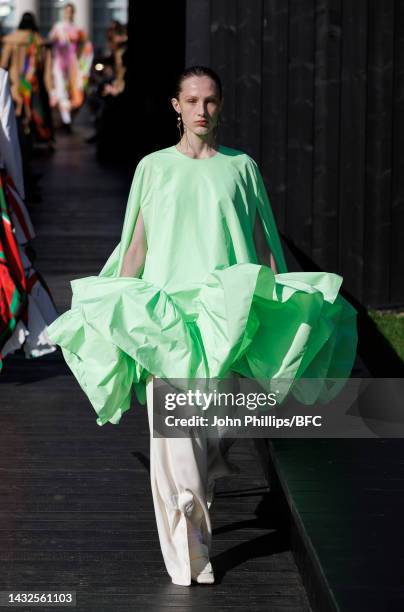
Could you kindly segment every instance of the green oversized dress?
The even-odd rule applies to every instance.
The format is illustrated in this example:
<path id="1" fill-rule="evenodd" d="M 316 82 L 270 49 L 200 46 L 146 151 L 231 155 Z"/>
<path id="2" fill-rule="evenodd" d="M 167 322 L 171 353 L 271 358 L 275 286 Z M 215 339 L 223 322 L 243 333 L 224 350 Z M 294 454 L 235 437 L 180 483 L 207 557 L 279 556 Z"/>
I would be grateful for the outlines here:
<path id="1" fill-rule="evenodd" d="M 71 281 L 73 294 L 71 308 L 49 326 L 51 340 L 61 346 L 65 359 L 96 411 L 98 424 L 119 423 L 123 413 L 130 408 L 132 389 L 141 405 L 146 403 L 145 382 L 149 374 L 168 379 L 221 378 L 230 372 L 255 379 L 346 378 L 350 375 L 357 346 L 356 311 L 339 293 L 342 277 L 332 272 L 288 272 L 275 222 L 264 183 L 256 162 L 242 151 L 220 145 L 214 157 L 193 160 L 171 146 L 144 156 L 137 165 L 128 200 L 121 240 L 98 275 Z M 143 215 L 148 248 L 144 268 L 139 278 L 120 277 L 124 256 L 131 241 L 139 210 Z M 269 267 L 258 263 L 253 233 L 257 213 L 261 219 L 267 241 L 280 273 L 275 276 Z"/>

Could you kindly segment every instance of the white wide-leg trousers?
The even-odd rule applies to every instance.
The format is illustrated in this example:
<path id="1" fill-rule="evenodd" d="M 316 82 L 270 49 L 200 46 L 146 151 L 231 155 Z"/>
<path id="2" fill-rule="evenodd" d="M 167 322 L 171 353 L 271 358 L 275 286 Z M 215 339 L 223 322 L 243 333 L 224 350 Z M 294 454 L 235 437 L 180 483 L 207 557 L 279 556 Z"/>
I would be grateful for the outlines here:
<path id="1" fill-rule="evenodd" d="M 190 535 L 199 529 L 201 533 L 202 539 L 197 547 L 200 553 L 209 557 L 211 546 L 212 531 L 209 510 L 212 499 L 214 479 L 239 472 L 238 468 L 227 462 L 226 458 L 222 452 L 219 438 L 207 438 L 203 427 L 193 428 L 191 437 L 177 438 L 153 438 L 153 377 L 149 376 L 146 382 L 147 405 L 150 433 L 150 469 L 151 487 L 159 539 L 163 557 L 168 573 L 176 584 L 191 585 L 191 564 L 189 544 Z"/>

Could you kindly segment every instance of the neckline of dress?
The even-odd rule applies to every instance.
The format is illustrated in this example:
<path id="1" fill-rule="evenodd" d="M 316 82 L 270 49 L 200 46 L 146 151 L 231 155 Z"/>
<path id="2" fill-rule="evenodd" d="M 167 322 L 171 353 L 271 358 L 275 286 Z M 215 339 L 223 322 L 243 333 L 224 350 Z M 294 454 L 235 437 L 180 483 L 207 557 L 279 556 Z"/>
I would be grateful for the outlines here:
<path id="1" fill-rule="evenodd" d="M 209 157 L 203 158 L 194 158 L 190 157 L 178 150 L 178 149 L 175 144 L 174 146 L 173 144 L 172 148 L 178 155 L 191 161 L 192 162 L 202 162 L 211 160 L 219 156 L 221 152 L 222 147 L 220 144 L 218 147 L 217 152 L 213 155 Z"/>

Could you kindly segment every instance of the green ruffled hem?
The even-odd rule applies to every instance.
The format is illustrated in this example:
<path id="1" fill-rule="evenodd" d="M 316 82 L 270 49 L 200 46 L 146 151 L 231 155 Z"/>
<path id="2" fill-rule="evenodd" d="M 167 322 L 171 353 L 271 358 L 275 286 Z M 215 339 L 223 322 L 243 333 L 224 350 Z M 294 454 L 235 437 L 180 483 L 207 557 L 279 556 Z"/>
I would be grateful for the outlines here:
<path id="1" fill-rule="evenodd" d="M 339 293 L 342 277 L 333 273 L 293 272 L 274 275 L 268 266 L 246 263 L 214 270 L 200 285 L 180 287 L 168 293 L 147 280 L 136 278 L 95 276 L 72 281 L 72 307 L 48 327 L 50 339 L 61 347 L 66 361 L 97 413 L 99 426 L 109 422 L 116 424 L 130 407 L 132 388 L 141 404 L 146 404 L 145 384 L 149 373 L 161 378 L 222 378 L 230 371 L 255 379 L 348 378 L 354 362 L 357 344 L 356 311 Z M 306 403 L 313 403 L 324 392 L 319 385 L 311 397 L 301 398 Z"/>

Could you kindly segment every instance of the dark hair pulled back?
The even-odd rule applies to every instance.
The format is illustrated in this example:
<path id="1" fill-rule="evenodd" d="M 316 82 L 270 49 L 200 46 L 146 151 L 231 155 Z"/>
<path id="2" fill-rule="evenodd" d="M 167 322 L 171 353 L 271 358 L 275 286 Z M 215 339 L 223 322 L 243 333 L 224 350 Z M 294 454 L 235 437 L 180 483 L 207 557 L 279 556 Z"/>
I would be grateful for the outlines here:
<path id="1" fill-rule="evenodd" d="M 23 30 L 29 30 L 37 32 L 38 30 L 38 26 L 36 22 L 34 14 L 30 12 L 26 12 L 24 13 L 23 13 L 22 17 L 18 26 L 18 29 Z"/>
<path id="2" fill-rule="evenodd" d="M 200 65 L 195 65 L 185 68 L 178 76 L 176 82 L 174 91 L 173 96 L 178 99 L 182 88 L 182 84 L 185 79 L 192 76 L 207 76 L 211 78 L 215 83 L 217 87 L 219 95 L 221 101 L 223 93 L 222 90 L 222 84 L 220 79 L 217 73 L 212 69 L 206 66 Z"/>

